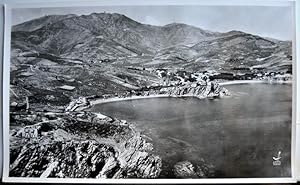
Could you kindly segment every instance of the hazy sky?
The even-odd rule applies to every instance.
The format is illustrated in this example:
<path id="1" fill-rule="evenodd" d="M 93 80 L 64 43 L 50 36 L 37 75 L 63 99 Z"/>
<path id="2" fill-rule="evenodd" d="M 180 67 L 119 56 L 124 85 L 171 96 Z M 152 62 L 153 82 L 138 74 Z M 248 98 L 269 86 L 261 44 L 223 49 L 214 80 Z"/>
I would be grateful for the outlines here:
<path id="1" fill-rule="evenodd" d="M 68 14 L 72 13 L 77 15 L 88 14 L 95 12 L 106 12 L 123 14 L 139 22 L 154 25 L 163 25 L 175 22 L 179 23 L 183 23 L 199 27 L 203 29 L 214 31 L 225 32 L 233 30 L 238 30 L 262 36 L 275 38 L 282 40 L 292 40 L 292 9 L 288 6 L 237 6 L 200 6 L 195 6 L 103 6 L 93 7 L 51 8 L 42 8 L 12 9 L 12 21 L 13 25 L 39 17 L 46 15 L 57 14 Z"/>

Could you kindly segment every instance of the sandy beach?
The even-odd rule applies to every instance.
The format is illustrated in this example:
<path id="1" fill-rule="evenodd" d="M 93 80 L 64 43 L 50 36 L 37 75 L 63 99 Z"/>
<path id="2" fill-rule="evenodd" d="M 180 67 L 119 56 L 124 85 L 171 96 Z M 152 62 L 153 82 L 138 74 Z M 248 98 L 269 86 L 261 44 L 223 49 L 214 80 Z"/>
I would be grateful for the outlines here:
<path id="1" fill-rule="evenodd" d="M 91 105 L 107 103 L 111 102 L 124 101 L 128 100 L 143 99 L 151 98 L 168 97 L 174 97 L 178 98 L 189 97 L 193 97 L 201 99 L 206 97 L 195 96 L 193 95 L 179 95 L 177 96 L 164 94 L 160 94 L 158 95 L 141 96 L 134 96 L 122 98 L 116 97 L 111 98 L 103 99 L 92 100 L 90 101 Z"/>
<path id="2" fill-rule="evenodd" d="M 242 84 L 249 83 L 247 84 L 258 83 L 262 83 L 277 84 L 290 84 L 293 82 L 289 80 L 287 81 L 273 81 L 257 80 L 233 80 L 235 81 L 220 82 L 219 84 L 222 86 L 237 84 Z"/>
<path id="3" fill-rule="evenodd" d="M 116 97 L 104 99 L 99 99 L 90 101 L 90 102 L 92 105 L 106 103 L 110 102 L 123 101 L 127 100 L 142 99 L 150 98 L 161 97 L 171 97 L 168 95 L 164 95 L 164 94 L 162 95 L 157 95 L 141 96 L 134 96 L 122 98 Z"/>
<path id="4" fill-rule="evenodd" d="M 235 81 L 220 82 L 219 84 L 222 86 L 229 85 L 238 84 L 253 83 L 269 83 L 269 82 L 261 80 L 233 80 Z"/>

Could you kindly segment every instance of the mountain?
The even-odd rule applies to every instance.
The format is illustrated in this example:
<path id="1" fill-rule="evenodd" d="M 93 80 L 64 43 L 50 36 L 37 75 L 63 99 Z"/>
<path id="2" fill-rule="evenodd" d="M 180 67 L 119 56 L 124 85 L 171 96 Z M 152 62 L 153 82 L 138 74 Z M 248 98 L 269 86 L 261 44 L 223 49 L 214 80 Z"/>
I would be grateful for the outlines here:
<path id="1" fill-rule="evenodd" d="M 34 19 L 34 22 L 33 20 L 27 21 L 23 23 L 16 25 L 12 27 L 12 32 L 21 31 L 26 31 L 28 32 L 33 31 L 39 29 L 48 24 L 51 24 L 58 21 L 75 16 L 77 15 L 73 14 L 69 14 L 67 15 L 50 15 L 44 16 L 40 18 Z"/>
<path id="2" fill-rule="evenodd" d="M 12 101 L 24 101 L 24 95 L 32 97 L 30 102 L 39 106 L 46 102 L 50 104 L 55 110 L 69 102 L 72 97 L 114 94 L 150 86 L 156 86 L 165 82 L 161 75 L 164 71 L 170 74 L 172 79 L 178 79 L 182 72 L 195 73 L 207 71 L 214 71 L 218 73 L 228 73 L 236 75 L 251 73 L 292 73 L 292 47 L 291 42 L 265 38 L 235 30 L 225 33 L 213 32 L 185 24 L 179 23 L 173 23 L 162 26 L 155 26 L 140 23 L 124 15 L 113 13 L 93 13 L 89 15 L 50 15 L 35 19 L 13 26 L 11 36 L 11 81 Z"/>
<path id="3" fill-rule="evenodd" d="M 173 23 L 162 27 L 141 24 L 123 15 L 114 13 L 113 14 L 105 13 L 94 13 L 89 15 L 73 16 L 74 15 L 58 16 L 48 16 L 23 23 L 19 25 L 13 26 L 12 39 L 12 43 L 15 47 L 23 49 L 27 47 L 32 48 L 39 52 L 45 52 L 57 55 L 64 55 L 80 57 L 85 57 L 82 55 L 93 55 L 98 59 L 110 56 L 127 56 L 131 54 L 137 55 L 146 54 L 152 54 L 163 48 L 179 44 L 194 44 L 206 37 L 214 36 L 216 34 L 189 25 Z M 23 42 L 26 38 L 26 44 L 18 45 L 18 42 Z M 94 48 L 97 47 L 97 52 Z"/>
<path id="4" fill-rule="evenodd" d="M 12 47 L 20 49 L 23 51 L 33 51 L 43 53 L 49 53 L 58 56 L 79 59 L 86 62 L 103 60 L 107 59 L 118 60 L 124 58 L 148 55 L 152 60 L 140 60 L 140 64 L 151 66 L 154 64 L 163 67 L 176 63 L 180 63 L 182 67 L 197 69 L 204 67 L 215 68 L 226 68 L 262 65 L 268 62 L 267 58 L 279 57 L 281 61 L 289 60 L 291 49 L 290 42 L 278 41 L 274 39 L 268 39 L 238 31 L 232 31 L 225 33 L 218 33 L 205 30 L 192 26 L 180 23 L 173 23 L 163 26 L 155 26 L 142 24 L 123 15 L 115 13 L 92 13 L 92 14 L 79 16 L 71 14 L 67 15 L 49 15 L 13 26 L 12 31 Z M 243 61 L 238 64 L 237 61 Z M 208 67 L 207 64 L 213 64 Z"/>
<path id="5" fill-rule="evenodd" d="M 205 69 L 230 72 L 237 69 L 252 68 L 264 66 L 269 66 L 268 70 L 290 70 L 291 66 L 291 42 L 285 41 L 279 41 L 274 39 L 270 40 L 254 35 L 238 31 L 231 31 L 226 33 L 221 33 L 212 37 L 207 38 L 190 47 L 184 45 L 174 46 L 161 50 L 155 55 L 154 60 L 157 62 L 150 62 L 149 65 L 156 64 L 160 61 L 160 67 L 167 67 L 171 63 L 179 62 L 179 66 L 182 68 L 193 71 L 194 70 Z"/>

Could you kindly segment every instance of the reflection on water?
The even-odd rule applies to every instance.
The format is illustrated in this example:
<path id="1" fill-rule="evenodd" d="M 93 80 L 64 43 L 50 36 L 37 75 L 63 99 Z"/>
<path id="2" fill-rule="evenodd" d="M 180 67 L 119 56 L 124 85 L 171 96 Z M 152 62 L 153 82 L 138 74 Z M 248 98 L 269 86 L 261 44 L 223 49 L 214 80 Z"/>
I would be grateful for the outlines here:
<path id="1" fill-rule="evenodd" d="M 291 176 L 290 167 L 292 96 L 292 89 L 291 85 L 247 84 L 226 86 L 234 95 L 230 98 L 216 99 L 205 99 L 201 100 L 194 98 L 156 98 L 122 101 L 96 105 L 91 111 L 97 111 L 110 116 L 136 123 L 138 129 L 144 134 L 152 138 L 155 150 L 154 152 L 162 157 L 163 161 L 163 167 L 162 178 L 170 178 L 174 177 L 172 170 L 174 164 L 180 161 L 188 160 L 195 164 L 199 163 L 201 159 L 215 166 L 217 177 L 287 177 Z M 281 156 L 281 166 L 273 166 L 272 157 L 277 155 L 278 151 L 282 151 Z"/>

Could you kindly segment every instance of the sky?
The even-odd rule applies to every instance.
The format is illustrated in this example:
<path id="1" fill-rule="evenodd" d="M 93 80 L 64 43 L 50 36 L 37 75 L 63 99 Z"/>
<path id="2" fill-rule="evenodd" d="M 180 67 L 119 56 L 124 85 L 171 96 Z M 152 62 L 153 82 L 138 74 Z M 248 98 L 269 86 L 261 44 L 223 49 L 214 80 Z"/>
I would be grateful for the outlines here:
<path id="1" fill-rule="evenodd" d="M 292 18 L 292 8 L 288 6 L 202 6 L 198 5 L 194 6 L 164 6 L 158 5 L 160 6 L 107 6 L 85 7 L 71 7 L 49 8 L 18 8 L 12 10 L 12 24 L 15 25 L 29 20 L 47 15 L 57 14 L 75 14 L 80 15 L 85 14 L 89 14 L 94 12 L 99 13 L 103 12 L 124 14 L 132 19 L 142 23 L 161 26 L 172 23 L 183 23 L 195 26 L 207 30 L 221 32 L 226 32 L 234 30 L 237 30 L 257 35 L 283 40 L 292 40 L 293 35 Z"/>

